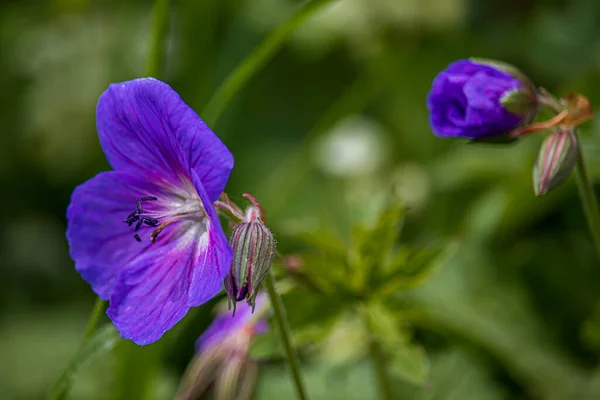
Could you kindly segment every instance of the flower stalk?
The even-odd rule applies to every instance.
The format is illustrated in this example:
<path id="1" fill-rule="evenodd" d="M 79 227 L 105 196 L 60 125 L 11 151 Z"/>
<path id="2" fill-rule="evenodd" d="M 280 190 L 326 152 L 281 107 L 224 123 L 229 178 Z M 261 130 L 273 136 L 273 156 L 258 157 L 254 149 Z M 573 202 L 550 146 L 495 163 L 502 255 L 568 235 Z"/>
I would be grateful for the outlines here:
<path id="1" fill-rule="evenodd" d="M 295 347 L 293 343 L 291 329 L 287 319 L 285 309 L 282 300 L 276 290 L 272 273 L 269 273 L 265 279 L 265 283 L 275 319 L 279 329 L 281 339 L 285 349 L 287 361 L 293 377 L 297 398 L 301 400 L 307 400 L 308 396 L 302 375 L 300 365 Z"/>
<path id="2" fill-rule="evenodd" d="M 379 386 L 380 400 L 393 400 L 394 398 L 391 383 L 387 371 L 384 354 L 379 343 L 375 339 L 371 339 L 369 343 L 369 348 L 372 366 Z"/>
<path id="3" fill-rule="evenodd" d="M 579 190 L 579 194 L 590 231 L 592 235 L 596 251 L 600 258 L 600 211 L 598 205 L 597 199 L 595 195 L 592 183 L 589 176 L 577 133 L 575 131 L 577 147 L 577 162 L 576 166 L 577 184 Z"/>
<path id="4" fill-rule="evenodd" d="M 85 333 L 83 339 L 80 344 L 78 351 L 81 351 L 91 338 L 96 330 L 101 315 L 104 310 L 104 302 L 98 297 L 97 297 L 88 321 Z M 68 381 L 66 377 L 68 376 L 67 371 L 72 365 L 67 365 L 66 369 L 52 386 L 45 399 L 50 400 L 62 400 L 66 399 L 70 390 L 70 384 L 64 381 Z"/>
<path id="5" fill-rule="evenodd" d="M 88 341 L 96 330 L 99 320 L 104 310 L 104 301 L 98 297 L 96 297 L 95 303 L 89 318 L 83 340 L 82 344 Z"/>

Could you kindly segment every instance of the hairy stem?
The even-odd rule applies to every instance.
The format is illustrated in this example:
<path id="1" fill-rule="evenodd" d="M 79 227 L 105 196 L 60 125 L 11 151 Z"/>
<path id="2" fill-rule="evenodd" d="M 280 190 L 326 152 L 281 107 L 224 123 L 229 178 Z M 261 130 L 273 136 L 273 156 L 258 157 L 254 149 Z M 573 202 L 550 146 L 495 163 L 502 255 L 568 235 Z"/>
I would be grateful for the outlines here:
<path id="1" fill-rule="evenodd" d="M 309 399 L 301 373 L 300 365 L 294 345 L 292 341 L 291 330 L 285 311 L 283 303 L 279 295 L 276 290 L 272 273 L 268 273 L 265 282 L 270 301 L 279 330 L 282 341 L 286 352 L 286 356 L 293 378 L 298 399 L 303 400 Z"/>

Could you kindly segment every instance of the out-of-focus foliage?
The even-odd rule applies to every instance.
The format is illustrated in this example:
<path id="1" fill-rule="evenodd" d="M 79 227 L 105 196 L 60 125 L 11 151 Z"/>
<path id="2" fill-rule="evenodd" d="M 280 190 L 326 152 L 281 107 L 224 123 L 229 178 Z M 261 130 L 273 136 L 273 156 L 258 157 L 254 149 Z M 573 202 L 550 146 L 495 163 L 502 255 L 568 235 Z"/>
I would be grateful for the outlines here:
<path id="1" fill-rule="evenodd" d="M 531 171 L 542 137 L 532 137 L 502 147 L 434 138 L 428 125 L 425 97 L 435 74 L 454 59 L 474 56 L 500 59 L 516 65 L 540 85 L 560 95 L 575 90 L 587 96 L 598 109 L 600 102 L 600 5 L 597 0 L 339 0 L 304 25 L 265 68 L 237 96 L 213 128 L 236 156 L 236 167 L 226 192 L 236 201 L 242 192 L 253 192 L 267 211 L 281 254 L 303 254 L 303 264 L 322 293 L 318 296 L 294 288 L 284 298 L 300 341 L 309 389 L 314 399 L 374 399 L 378 391 L 363 344 L 367 339 L 356 314 L 349 313 L 350 294 L 369 287 L 369 296 L 384 296 L 388 301 L 369 303 L 366 314 L 382 326 L 382 335 L 392 347 L 408 341 L 427 353 L 428 375 L 417 365 L 393 359 L 400 372 L 393 380 L 399 399 L 592 399 L 600 397 L 600 263 L 594 252 L 572 181 L 539 199 L 532 194 Z M 92 293 L 74 270 L 64 236 L 66 207 L 73 187 L 108 167 L 98 144 L 94 119 L 96 99 L 109 83 L 138 77 L 143 69 L 149 32 L 151 1 L 74 0 L 10 1 L 0 3 L 0 201 L 4 210 L 0 246 L 0 399 L 31 400 L 47 389 L 76 351 L 93 301 Z M 164 77 L 200 115 L 211 94 L 237 63 L 300 3 L 294 0 L 173 0 Z M 153 363 L 155 347 L 121 346 L 81 369 L 71 399 L 170 398 L 194 350 L 194 341 L 211 320 L 211 304 L 199 309 L 165 338 L 162 364 Z M 277 351 L 264 342 L 257 399 L 291 398 L 290 380 Z M 376 243 L 361 239 L 356 226 L 372 227 L 389 196 L 400 199 L 405 208 L 400 242 L 383 228 Z M 583 126 L 583 145 L 593 176 L 600 176 L 600 119 Z M 436 266 L 416 249 L 443 249 L 450 239 L 459 249 L 445 264 Z M 375 245 L 391 249 L 396 255 L 384 260 L 366 250 Z M 367 279 L 353 265 L 387 267 Z M 297 240 L 297 232 L 313 232 L 306 241 Z M 397 322 L 403 329 L 384 328 Z"/>

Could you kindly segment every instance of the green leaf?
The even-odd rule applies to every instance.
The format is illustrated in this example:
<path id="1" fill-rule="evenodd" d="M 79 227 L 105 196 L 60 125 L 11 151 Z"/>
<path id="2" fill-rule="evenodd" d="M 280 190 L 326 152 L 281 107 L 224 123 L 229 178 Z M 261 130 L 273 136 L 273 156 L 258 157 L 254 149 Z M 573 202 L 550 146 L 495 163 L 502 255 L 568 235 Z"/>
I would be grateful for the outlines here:
<path id="1" fill-rule="evenodd" d="M 348 290 L 349 284 L 348 280 L 349 270 L 345 259 L 321 253 L 308 253 L 302 255 L 302 267 L 300 271 L 295 274 L 301 284 L 306 279 L 311 285 L 316 286 L 317 290 L 327 294 L 334 295 L 342 289 Z"/>
<path id="2" fill-rule="evenodd" d="M 296 344 L 300 346 L 308 344 L 314 344 L 321 341 L 329 334 L 348 303 L 344 298 L 319 295 L 306 291 L 292 291 L 281 296 L 285 306 Z"/>
<path id="3" fill-rule="evenodd" d="M 394 349 L 389 364 L 389 371 L 396 377 L 415 384 L 421 385 L 425 383 L 429 375 L 429 362 L 424 351 L 420 346 L 409 343 L 405 345 Z"/>
<path id="4" fill-rule="evenodd" d="M 250 359 L 255 360 L 265 360 L 280 359 L 285 356 L 285 350 L 278 335 L 277 329 L 270 329 L 265 333 L 253 338 L 250 346 L 249 355 Z"/>
<path id="5" fill-rule="evenodd" d="M 411 334 L 401 320 L 396 311 L 391 309 L 381 302 L 372 301 L 367 306 L 365 312 L 366 320 L 369 329 L 374 338 L 381 346 L 387 356 L 388 371 L 398 378 L 417 384 L 422 384 L 426 381 L 429 370 L 429 363 L 424 352 L 421 347 L 411 342 Z"/>
<path id="6" fill-rule="evenodd" d="M 368 282 L 372 273 L 378 274 L 389 259 L 399 234 L 400 227 L 404 213 L 403 208 L 397 203 L 387 207 L 379 214 L 378 218 L 372 226 L 360 226 L 355 228 L 353 232 L 353 241 L 354 245 L 350 253 L 349 263 L 352 271 L 353 287 L 361 290 L 361 286 Z"/>
<path id="7" fill-rule="evenodd" d="M 303 374 L 309 394 L 309 398 L 315 400 L 364 400 L 377 398 L 376 382 L 373 376 L 369 363 L 364 362 L 359 364 L 347 365 L 343 369 L 320 365 L 307 366 L 303 368 Z M 267 367 L 262 368 L 255 396 L 256 399 L 296 399 L 296 393 L 287 372 L 279 366 Z"/>
<path id="8" fill-rule="evenodd" d="M 429 277 L 442 266 L 455 254 L 458 249 L 459 244 L 456 240 L 442 244 L 432 245 L 426 248 L 416 249 L 410 247 L 406 245 L 399 248 L 394 255 L 387 268 L 389 272 L 378 279 L 373 289 L 379 295 L 384 296 L 388 296 L 399 291 L 411 289 L 420 285 Z"/>
<path id="9" fill-rule="evenodd" d="M 289 233 L 293 238 L 301 242 L 330 256 L 341 258 L 345 258 L 347 254 L 346 246 L 340 238 L 328 230 L 320 228 L 312 230 L 290 228 L 291 230 Z"/>
<path id="10" fill-rule="evenodd" d="M 360 361 L 368 351 L 368 333 L 365 329 L 364 325 L 356 314 L 349 314 L 344 317 L 340 318 L 325 341 L 321 345 L 316 358 L 316 363 L 338 367 L 342 367 L 354 364 Z"/>
<path id="11" fill-rule="evenodd" d="M 327 338 L 342 315 L 347 302 L 338 297 L 319 295 L 312 292 L 296 290 L 282 295 L 282 299 L 292 331 L 295 345 L 299 347 L 310 345 L 317 345 Z M 282 357 L 285 353 L 275 328 L 268 332 L 255 338 L 251 346 L 250 354 L 253 359 L 269 359 Z M 275 322 L 269 321 L 269 326 L 275 326 Z"/>
<path id="12" fill-rule="evenodd" d="M 67 367 L 51 389 L 45 399 L 50 400 L 62 399 L 64 391 L 69 389 L 78 373 L 95 358 L 114 349 L 120 340 L 120 336 L 114 328 L 112 324 L 107 324 L 97 330 L 93 336 L 80 348 L 72 359 Z"/>

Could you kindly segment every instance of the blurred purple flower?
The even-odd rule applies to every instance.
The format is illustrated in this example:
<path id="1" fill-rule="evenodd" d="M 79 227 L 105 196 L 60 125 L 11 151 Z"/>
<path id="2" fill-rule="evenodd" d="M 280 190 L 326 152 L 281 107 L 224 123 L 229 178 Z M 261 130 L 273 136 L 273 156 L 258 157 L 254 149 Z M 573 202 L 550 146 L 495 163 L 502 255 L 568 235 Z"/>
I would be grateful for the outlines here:
<path id="1" fill-rule="evenodd" d="M 196 399 L 212 386 L 215 391 L 215 399 L 251 399 L 258 371 L 257 363 L 250 359 L 249 354 L 251 344 L 254 337 L 267 331 L 268 327 L 266 322 L 268 302 L 265 293 L 259 293 L 255 300 L 256 312 L 252 313 L 252 307 L 245 303 L 240 304 L 238 311 L 234 316 L 227 310 L 220 313 L 209 327 L 200 337 L 197 341 L 196 346 L 198 353 L 191 362 L 181 382 L 176 399 L 181 400 L 187 400 Z"/>
<path id="2" fill-rule="evenodd" d="M 167 84 L 149 77 L 111 85 L 100 97 L 97 108 L 97 127 L 102 148 L 114 171 L 103 172 L 76 188 L 67 211 L 68 226 L 67 236 L 76 269 L 101 299 L 111 301 L 107 312 L 122 336 L 142 345 L 156 341 L 182 318 L 190 308 L 206 302 L 222 289 L 222 280 L 229 271 L 232 253 L 212 204 L 224 189 L 233 165 L 233 157 L 227 148 L 196 114 Z"/>
<path id="3" fill-rule="evenodd" d="M 500 135 L 508 133 L 518 126 L 525 120 L 525 116 L 514 114 L 508 111 L 500 101 L 506 94 L 519 90 L 526 90 L 521 80 L 509 73 L 491 64 L 479 63 L 469 60 L 460 60 L 452 63 L 434 79 L 431 90 L 428 95 L 427 104 L 430 114 L 430 122 L 434 133 L 441 137 L 460 137 L 474 139 Z"/>
<path id="4" fill-rule="evenodd" d="M 213 322 L 199 338 L 196 343 L 197 350 L 201 352 L 215 347 L 220 344 L 226 343 L 228 338 L 244 333 L 249 337 L 266 332 L 268 327 L 267 322 L 259 317 L 266 307 L 268 303 L 265 294 L 261 292 L 256 296 L 254 305 L 257 311 L 253 314 L 253 307 L 245 303 L 241 303 L 233 316 L 229 310 L 223 312 L 218 315 Z"/>

